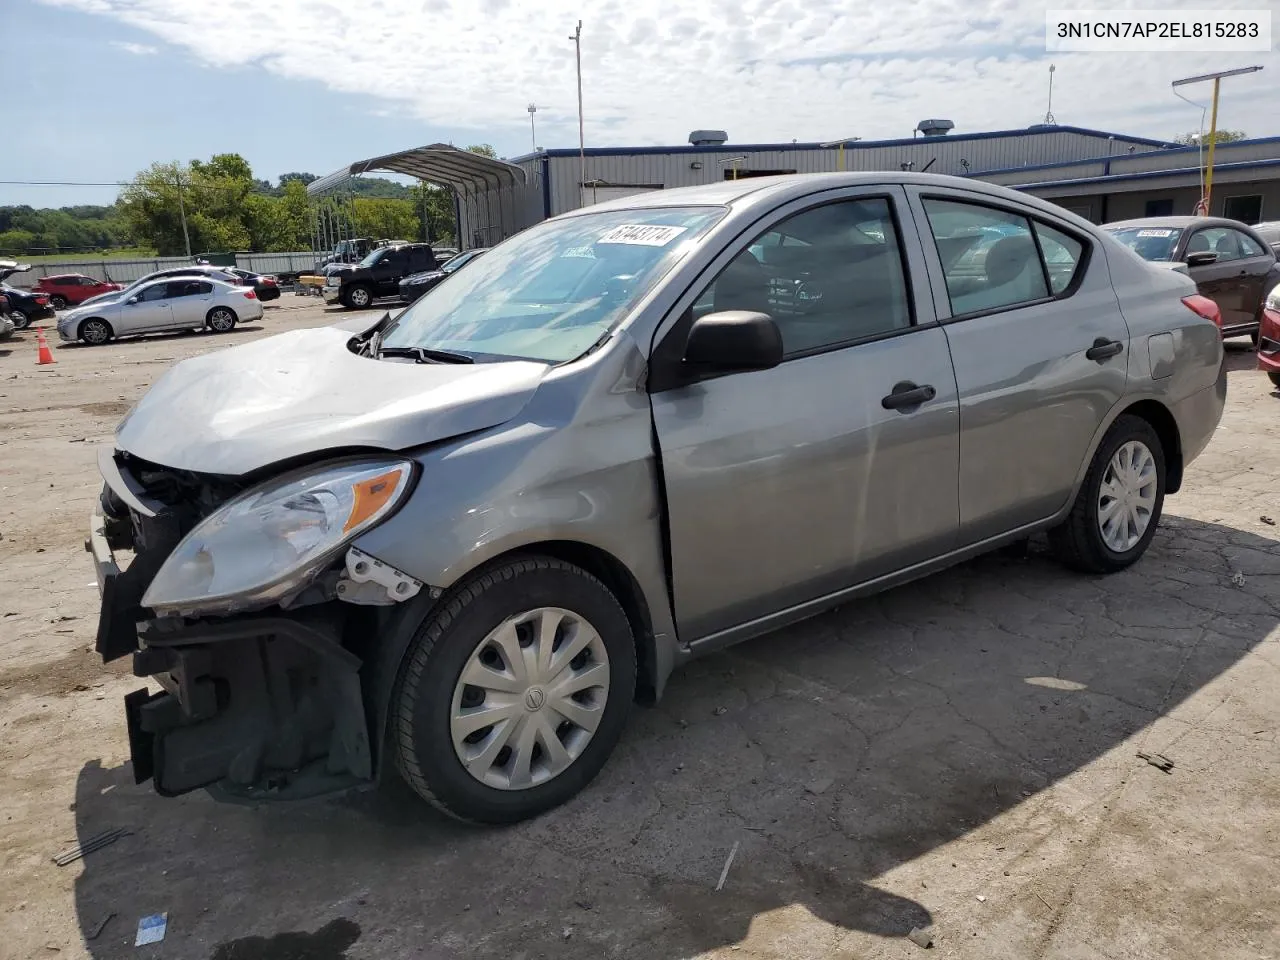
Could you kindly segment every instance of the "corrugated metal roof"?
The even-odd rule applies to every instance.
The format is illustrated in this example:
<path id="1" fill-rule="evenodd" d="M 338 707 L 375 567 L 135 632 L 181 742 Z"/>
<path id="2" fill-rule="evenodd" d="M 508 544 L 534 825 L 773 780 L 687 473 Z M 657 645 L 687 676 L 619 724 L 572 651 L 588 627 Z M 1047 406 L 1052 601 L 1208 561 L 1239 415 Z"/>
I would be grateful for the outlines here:
<path id="1" fill-rule="evenodd" d="M 1050 134 L 1072 133 L 1100 139 L 1160 148 L 1175 146 L 1169 142 L 1066 125 L 1041 126 L 1001 131 L 953 134 L 935 138 L 921 137 L 880 140 L 862 140 L 849 142 L 846 149 L 852 151 L 926 143 L 965 142 L 998 138 L 1029 137 Z M 728 144 L 709 146 L 679 145 L 631 147 L 591 147 L 582 152 L 588 157 L 600 157 L 625 155 L 715 153 L 730 151 L 743 152 L 831 150 L 820 141 L 764 144 Z M 580 150 L 569 148 L 555 148 L 513 158 L 512 163 L 520 163 L 541 157 L 577 157 Z"/>
<path id="2" fill-rule="evenodd" d="M 375 170 L 398 173 L 434 183 L 452 186 L 460 189 L 511 186 L 525 183 L 525 171 L 518 166 L 446 144 L 438 143 L 356 162 L 309 184 L 307 188 L 308 195 L 317 196 L 334 189 L 352 177 Z"/>

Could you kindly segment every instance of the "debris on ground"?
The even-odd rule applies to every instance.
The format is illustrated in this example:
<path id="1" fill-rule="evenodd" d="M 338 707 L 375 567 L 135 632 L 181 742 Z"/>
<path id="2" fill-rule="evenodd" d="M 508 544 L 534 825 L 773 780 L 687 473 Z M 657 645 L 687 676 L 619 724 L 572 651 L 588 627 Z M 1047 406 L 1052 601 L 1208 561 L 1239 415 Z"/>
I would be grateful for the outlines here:
<path id="1" fill-rule="evenodd" d="M 714 709 L 713 714 L 716 716 L 721 716 L 727 713 L 727 707 L 719 706 Z"/>
<path id="2" fill-rule="evenodd" d="M 914 943 L 924 949 L 930 949 L 933 945 L 933 935 L 928 929 L 916 927 L 912 929 L 907 936 Z"/>
<path id="3" fill-rule="evenodd" d="M 53 862 L 59 866 L 65 866 L 80 859 L 88 854 L 104 847 L 127 835 L 128 831 L 123 828 L 112 828 L 76 845 L 71 849 L 63 853 L 52 857 Z"/>
<path id="4" fill-rule="evenodd" d="M 1277 521 L 1269 516 L 1265 515 L 1261 515 L 1259 519 L 1263 523 L 1270 526 L 1275 526 L 1277 523 Z"/>
<path id="5" fill-rule="evenodd" d="M 722 890 L 725 884 L 730 869 L 738 851 L 740 843 L 739 841 L 735 841 L 732 846 L 724 865 L 715 889 L 718 892 Z"/>
<path id="6" fill-rule="evenodd" d="M 116 916 L 115 912 L 109 912 L 92 928 L 85 934 L 85 939 L 91 941 L 97 939 L 101 934 L 109 922 Z"/>
<path id="7" fill-rule="evenodd" d="M 1243 587 L 1246 581 L 1246 578 L 1243 572 L 1238 571 L 1232 575 L 1231 582 L 1238 587 Z"/>
<path id="8" fill-rule="evenodd" d="M 167 912 L 142 917 L 139 921 L 134 946 L 136 947 L 163 941 L 167 930 Z"/>
<path id="9" fill-rule="evenodd" d="M 1137 756 L 1163 772 L 1170 773 L 1175 765 L 1172 760 L 1160 754 L 1150 754 L 1138 751 Z"/>
<path id="10" fill-rule="evenodd" d="M 985 903 L 988 898 L 984 895 L 977 895 L 976 900 L 981 903 Z"/>
<path id="11" fill-rule="evenodd" d="M 593 902 L 585 899 L 575 900 L 575 905 L 585 911 L 589 911 L 593 909 Z"/>
<path id="12" fill-rule="evenodd" d="M 573 933 L 573 927 L 565 927 L 562 931 L 562 940 L 568 941 L 572 937 Z"/>
<path id="13" fill-rule="evenodd" d="M 805 791 L 814 795 L 820 795 L 832 786 L 835 781 L 831 778 L 821 778 L 806 785 Z"/>

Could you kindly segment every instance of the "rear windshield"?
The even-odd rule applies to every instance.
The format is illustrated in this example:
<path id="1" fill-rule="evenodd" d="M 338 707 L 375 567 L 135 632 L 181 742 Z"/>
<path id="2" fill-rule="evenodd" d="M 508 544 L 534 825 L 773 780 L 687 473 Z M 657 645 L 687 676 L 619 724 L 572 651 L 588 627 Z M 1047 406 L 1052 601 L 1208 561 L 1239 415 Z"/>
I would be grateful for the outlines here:
<path id="1" fill-rule="evenodd" d="M 1117 240 L 1148 261 L 1172 261 L 1183 228 L 1159 227 L 1129 227 L 1127 228 L 1104 228 Z"/>

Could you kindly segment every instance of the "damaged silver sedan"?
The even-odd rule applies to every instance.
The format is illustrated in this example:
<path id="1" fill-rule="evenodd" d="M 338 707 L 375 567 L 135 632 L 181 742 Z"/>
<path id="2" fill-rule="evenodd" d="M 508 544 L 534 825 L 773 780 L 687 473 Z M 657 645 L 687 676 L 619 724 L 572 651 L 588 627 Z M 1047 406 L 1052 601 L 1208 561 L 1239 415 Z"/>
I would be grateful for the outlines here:
<path id="1" fill-rule="evenodd" d="M 125 699 L 134 774 L 168 796 L 206 787 L 227 800 L 285 800 L 371 785 L 396 769 L 423 798 L 457 817 L 488 822 L 519 821 L 568 800 L 594 778 L 619 740 L 632 702 L 656 700 L 676 664 L 1043 531 L 1065 564 L 1098 574 L 1121 570 L 1141 558 L 1157 528 L 1164 499 L 1212 436 L 1226 400 L 1222 345 L 1209 308 L 1187 277 L 1152 269 L 1089 223 L 1040 200 L 965 179 L 884 173 L 765 178 L 633 196 L 546 221 L 497 246 L 399 315 L 288 333 L 184 361 L 165 373 L 124 420 L 99 462 L 105 483 L 88 542 L 103 593 L 97 648 L 106 660 L 132 655 L 134 673 L 153 682 Z"/>

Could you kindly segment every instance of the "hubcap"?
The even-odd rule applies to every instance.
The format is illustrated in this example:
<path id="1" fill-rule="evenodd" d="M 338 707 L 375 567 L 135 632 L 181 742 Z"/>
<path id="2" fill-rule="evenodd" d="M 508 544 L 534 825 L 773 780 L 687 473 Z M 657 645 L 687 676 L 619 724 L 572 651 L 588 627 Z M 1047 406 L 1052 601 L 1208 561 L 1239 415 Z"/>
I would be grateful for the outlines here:
<path id="1" fill-rule="evenodd" d="M 542 607 L 508 618 L 481 641 L 465 665 L 454 690 L 450 715 L 450 730 L 456 755 L 473 778 L 495 789 L 522 790 L 547 782 L 566 770 L 587 747 L 603 716 L 609 689 L 609 660 L 602 637 L 588 621 L 567 609 Z"/>
<path id="2" fill-rule="evenodd" d="M 353 303 L 358 306 L 362 307 L 367 305 L 369 301 L 369 294 L 365 290 L 358 288 L 352 292 L 351 297 Z"/>
<path id="3" fill-rule="evenodd" d="M 1151 522 L 1157 494 L 1157 472 L 1154 456 L 1145 444 L 1135 440 L 1123 444 L 1112 457 L 1103 476 L 1097 503 L 1097 520 L 1099 529 L 1106 546 L 1116 553 L 1124 553 L 1133 548 L 1142 538 Z"/>
<path id="4" fill-rule="evenodd" d="M 220 311 L 214 313 L 211 319 L 211 324 L 215 330 L 224 331 L 231 328 L 231 318 L 224 312 Z"/>
<path id="5" fill-rule="evenodd" d="M 102 324 L 95 322 L 87 323 L 84 329 L 84 339 L 92 343 L 99 343 L 104 342 L 107 338 L 107 333 L 106 329 Z"/>

